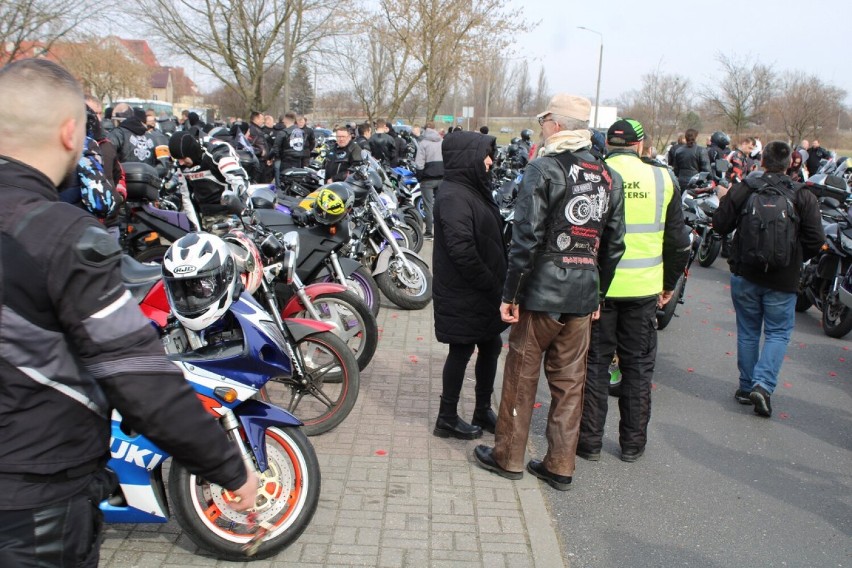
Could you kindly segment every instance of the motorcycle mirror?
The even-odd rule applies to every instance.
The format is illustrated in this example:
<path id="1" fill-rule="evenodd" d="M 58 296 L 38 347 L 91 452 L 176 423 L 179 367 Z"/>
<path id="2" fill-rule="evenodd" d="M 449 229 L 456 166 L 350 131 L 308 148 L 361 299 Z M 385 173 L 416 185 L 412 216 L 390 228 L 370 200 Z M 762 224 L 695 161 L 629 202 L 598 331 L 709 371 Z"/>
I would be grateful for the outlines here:
<path id="1" fill-rule="evenodd" d="M 291 231 L 283 235 L 282 239 L 282 243 L 286 249 L 293 252 L 296 257 L 298 257 L 300 245 L 299 235 L 296 231 Z"/>
<path id="2" fill-rule="evenodd" d="M 715 163 L 715 167 L 717 172 L 722 173 L 727 172 L 730 166 L 728 161 L 724 159 L 718 159 Z"/>

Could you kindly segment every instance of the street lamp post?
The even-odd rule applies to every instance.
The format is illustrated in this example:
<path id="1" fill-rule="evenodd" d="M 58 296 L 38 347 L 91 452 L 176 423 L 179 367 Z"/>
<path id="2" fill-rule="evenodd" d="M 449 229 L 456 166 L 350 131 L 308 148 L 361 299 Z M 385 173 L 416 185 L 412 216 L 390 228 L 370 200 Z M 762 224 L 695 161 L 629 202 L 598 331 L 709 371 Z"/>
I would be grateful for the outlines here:
<path id="1" fill-rule="evenodd" d="M 578 29 L 580 29 L 594 33 L 600 36 L 600 42 L 599 61 L 597 79 L 596 94 L 595 111 L 593 128 L 597 128 L 598 124 L 599 99 L 600 95 L 601 72 L 602 66 L 603 44 L 603 37 L 601 32 L 582 26 L 578 26 Z"/>

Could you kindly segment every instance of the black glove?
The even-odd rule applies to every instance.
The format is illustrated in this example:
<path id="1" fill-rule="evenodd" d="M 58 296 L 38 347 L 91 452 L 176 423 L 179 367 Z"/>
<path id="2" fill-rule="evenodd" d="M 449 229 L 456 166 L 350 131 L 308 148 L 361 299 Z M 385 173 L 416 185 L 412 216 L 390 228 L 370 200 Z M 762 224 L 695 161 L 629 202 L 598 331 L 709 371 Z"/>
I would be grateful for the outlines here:
<path id="1" fill-rule="evenodd" d="M 307 210 L 298 206 L 292 209 L 291 216 L 295 223 L 300 226 L 306 226 L 312 223 L 313 217 L 312 210 Z"/>

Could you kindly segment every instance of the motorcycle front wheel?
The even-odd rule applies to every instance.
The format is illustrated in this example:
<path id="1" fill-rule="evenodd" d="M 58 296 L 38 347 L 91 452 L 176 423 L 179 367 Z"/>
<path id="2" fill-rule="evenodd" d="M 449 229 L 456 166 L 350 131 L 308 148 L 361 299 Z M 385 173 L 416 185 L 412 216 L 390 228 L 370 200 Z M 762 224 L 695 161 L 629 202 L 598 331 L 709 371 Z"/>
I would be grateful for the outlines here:
<path id="1" fill-rule="evenodd" d="M 711 266 L 718 256 L 720 252 L 722 243 L 720 239 L 713 236 L 712 233 L 708 233 L 702 240 L 697 253 L 697 260 L 702 267 L 707 267 Z"/>
<path id="2" fill-rule="evenodd" d="M 409 271 L 398 257 L 391 259 L 386 270 L 376 276 L 376 281 L 380 289 L 391 302 L 403 309 L 412 310 L 423 309 L 432 299 L 432 275 L 424 262 L 412 256 L 407 256 L 406 259 L 411 267 Z"/>
<path id="3" fill-rule="evenodd" d="M 852 329 L 852 310 L 841 302 L 839 296 L 836 292 L 830 292 L 823 306 L 822 319 L 822 324 L 824 332 L 828 337 L 837 338 L 841 338 L 848 334 Z"/>
<path id="4" fill-rule="evenodd" d="M 357 360 L 349 347 L 332 332 L 323 332 L 304 337 L 296 343 L 295 348 L 299 351 L 304 362 L 304 376 L 294 376 L 284 379 L 276 378 L 266 384 L 264 391 L 265 398 L 275 405 L 284 408 L 304 423 L 303 430 L 309 436 L 325 433 L 339 425 L 350 413 L 358 397 L 360 385 L 360 377 Z"/>
<path id="5" fill-rule="evenodd" d="M 415 252 L 419 252 L 422 248 L 425 239 L 423 230 L 419 223 L 412 221 L 410 217 L 406 216 L 404 220 L 406 222 L 400 229 L 405 233 L 410 245 L 409 249 Z"/>
<path id="6" fill-rule="evenodd" d="M 685 275 L 682 274 L 678 279 L 674 288 L 672 296 L 668 303 L 661 309 L 657 309 L 657 329 L 662 330 L 666 328 L 674 316 L 676 308 L 683 294 L 685 283 Z"/>
<path id="7" fill-rule="evenodd" d="M 338 282 L 338 283 L 346 286 L 350 291 L 358 296 L 369 308 L 373 316 L 377 316 L 380 308 L 380 296 L 379 289 L 374 278 L 366 267 L 361 266 L 354 271 L 347 277 L 345 282 Z M 326 282 L 337 282 L 336 278 L 328 275 L 318 280 Z"/>
<path id="8" fill-rule="evenodd" d="M 257 472 L 259 485 L 256 523 L 268 523 L 269 531 L 253 559 L 261 559 L 275 555 L 297 539 L 309 524 L 317 508 L 321 482 L 319 464 L 313 447 L 300 429 L 292 427 L 284 428 L 268 427 L 265 436 L 267 463 L 267 471 Z M 254 527 L 249 526 L 247 512 L 236 512 L 227 505 L 223 488 L 191 473 L 181 464 L 173 460 L 169 477 L 168 492 L 177 521 L 186 534 L 197 546 L 211 552 L 221 559 L 235 561 L 246 561 L 247 557 L 242 548 L 253 537 Z"/>
<path id="9" fill-rule="evenodd" d="M 320 316 L 320 320 L 335 325 L 334 333 L 344 341 L 353 352 L 357 360 L 359 370 L 364 370 L 371 360 L 377 348 L 378 336 L 377 323 L 375 317 L 365 303 L 353 293 L 347 291 L 321 294 L 313 298 L 312 302 Z M 310 318 L 310 313 L 305 310 L 292 316 L 299 318 Z"/>

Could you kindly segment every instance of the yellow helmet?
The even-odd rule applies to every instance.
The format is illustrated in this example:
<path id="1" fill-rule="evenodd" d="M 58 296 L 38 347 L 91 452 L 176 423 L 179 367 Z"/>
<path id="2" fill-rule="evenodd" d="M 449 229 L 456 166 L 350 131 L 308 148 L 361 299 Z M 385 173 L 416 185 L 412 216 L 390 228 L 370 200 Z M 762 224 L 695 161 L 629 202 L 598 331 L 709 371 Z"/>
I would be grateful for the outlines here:
<path id="1" fill-rule="evenodd" d="M 347 214 L 352 205 L 353 199 L 352 193 L 345 182 L 334 182 L 334 183 L 324 186 L 317 190 L 313 204 L 314 214 L 315 219 L 324 224 L 331 225 L 336 223 Z"/>

